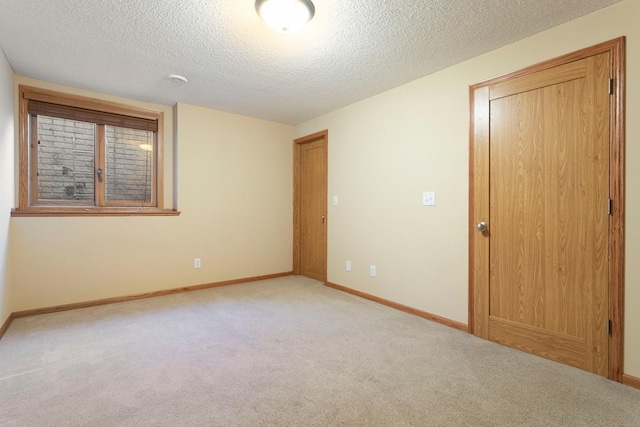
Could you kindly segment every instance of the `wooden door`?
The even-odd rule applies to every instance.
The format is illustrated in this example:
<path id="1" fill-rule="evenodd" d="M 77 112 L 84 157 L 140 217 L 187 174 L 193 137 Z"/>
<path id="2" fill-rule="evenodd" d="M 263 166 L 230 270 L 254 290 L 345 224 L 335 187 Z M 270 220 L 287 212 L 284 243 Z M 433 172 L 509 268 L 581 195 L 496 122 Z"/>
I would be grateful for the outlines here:
<path id="1" fill-rule="evenodd" d="M 326 281 L 327 231 L 327 132 L 323 132 L 295 140 L 296 158 L 296 207 L 294 211 L 298 213 L 296 223 L 297 233 L 294 233 L 298 244 L 294 244 L 294 269 L 296 273 L 322 281 Z"/>
<path id="2" fill-rule="evenodd" d="M 472 240 L 473 323 L 475 335 L 604 376 L 609 375 L 610 283 L 611 146 L 612 58 L 610 52 L 605 52 L 474 88 L 474 121 L 473 220 L 476 227 Z"/>

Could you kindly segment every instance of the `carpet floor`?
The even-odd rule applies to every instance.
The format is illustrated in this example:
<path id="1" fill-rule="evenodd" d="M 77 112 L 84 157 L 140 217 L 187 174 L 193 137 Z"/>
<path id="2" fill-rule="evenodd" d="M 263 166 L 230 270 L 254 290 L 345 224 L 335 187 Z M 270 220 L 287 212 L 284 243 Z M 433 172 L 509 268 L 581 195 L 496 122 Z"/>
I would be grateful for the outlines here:
<path id="1" fill-rule="evenodd" d="M 478 339 L 465 333 L 328 288 L 314 280 L 297 276 L 38 316 L 14 320 L 0 344 L 0 426 L 608 426 L 640 426 L 640 391 L 585 372 Z"/>

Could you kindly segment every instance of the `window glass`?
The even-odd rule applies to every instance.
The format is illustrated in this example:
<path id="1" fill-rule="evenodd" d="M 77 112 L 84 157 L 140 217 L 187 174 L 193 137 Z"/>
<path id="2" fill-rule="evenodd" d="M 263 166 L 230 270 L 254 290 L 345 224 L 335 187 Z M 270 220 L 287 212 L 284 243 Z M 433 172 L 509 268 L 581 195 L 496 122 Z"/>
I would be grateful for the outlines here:
<path id="1" fill-rule="evenodd" d="M 116 201 L 144 202 L 151 203 L 152 199 L 153 155 L 154 143 L 154 132 L 113 126 L 106 126 L 106 198 L 107 202 Z"/>
<path id="2" fill-rule="evenodd" d="M 94 201 L 95 124 L 46 116 L 37 116 L 37 176 L 32 178 L 37 180 L 37 191 L 39 200 L 65 201 Z"/>

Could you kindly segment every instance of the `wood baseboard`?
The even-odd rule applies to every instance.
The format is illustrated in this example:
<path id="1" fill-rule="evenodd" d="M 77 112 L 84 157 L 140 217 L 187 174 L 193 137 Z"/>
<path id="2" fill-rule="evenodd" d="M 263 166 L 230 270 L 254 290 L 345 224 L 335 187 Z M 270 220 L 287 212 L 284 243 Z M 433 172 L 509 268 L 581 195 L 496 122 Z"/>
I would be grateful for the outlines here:
<path id="1" fill-rule="evenodd" d="M 625 374 L 624 374 L 622 378 L 622 383 L 629 386 L 639 389 L 640 389 L 640 378 Z"/>
<path id="2" fill-rule="evenodd" d="M 346 287 L 329 282 L 325 282 L 325 286 L 367 299 L 386 306 L 432 321 L 466 332 L 469 332 L 468 325 L 414 308 L 388 300 L 369 294 Z"/>
<path id="3" fill-rule="evenodd" d="M 279 273 L 217 282 L 183 287 L 125 296 L 108 298 L 77 303 L 54 306 L 11 313 L 0 328 L 0 339 L 3 337 L 14 319 L 90 307 L 174 294 L 227 286 L 277 278 L 291 276 L 294 272 Z M 326 282 L 325 286 L 376 302 L 383 305 L 463 331 L 468 333 L 468 325 L 401 304 L 330 282 Z M 640 378 L 625 374 L 622 377 L 622 383 L 640 390 Z"/>
<path id="4" fill-rule="evenodd" d="M 14 318 L 14 317 L 13 313 L 11 313 L 6 320 L 2 325 L 0 328 L 0 340 L 4 334 L 5 334 L 11 323 Z"/>
<path id="5" fill-rule="evenodd" d="M 168 295 L 220 287 L 278 278 L 282 277 L 291 276 L 293 272 L 283 272 L 246 278 L 223 281 L 213 283 L 189 286 L 131 295 L 107 298 L 83 302 L 60 305 L 21 311 L 11 313 L 9 317 L 0 329 L 0 339 L 7 330 L 14 319 L 77 309 L 117 303 Z"/>

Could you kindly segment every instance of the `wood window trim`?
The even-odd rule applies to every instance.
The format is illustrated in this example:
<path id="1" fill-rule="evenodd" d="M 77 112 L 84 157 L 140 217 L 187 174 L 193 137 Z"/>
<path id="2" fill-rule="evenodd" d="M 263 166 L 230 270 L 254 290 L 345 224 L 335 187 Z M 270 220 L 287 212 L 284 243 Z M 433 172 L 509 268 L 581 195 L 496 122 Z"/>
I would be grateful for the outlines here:
<path id="1" fill-rule="evenodd" d="M 178 216 L 180 212 L 169 209 L 164 209 L 164 157 L 163 153 L 164 143 L 164 112 L 128 106 L 112 102 L 38 88 L 19 85 L 19 128 L 19 203 L 18 208 L 12 210 L 11 215 L 16 217 L 39 216 L 136 216 L 141 215 L 164 216 Z M 120 115 L 149 120 L 157 120 L 156 143 L 155 206 L 141 206 L 138 202 L 137 206 L 131 206 L 127 203 L 123 203 L 118 206 L 92 206 L 67 206 L 64 201 L 53 203 L 49 206 L 32 206 L 29 199 L 30 188 L 29 171 L 29 100 L 49 103 L 81 109 L 92 110 L 116 115 Z"/>
<path id="2" fill-rule="evenodd" d="M 11 213 L 12 217 L 59 217 L 82 216 L 175 216 L 179 216 L 180 212 L 175 210 L 155 208 L 125 207 L 109 207 L 101 208 L 93 207 L 32 207 L 25 210 L 17 209 L 13 209 Z"/>

